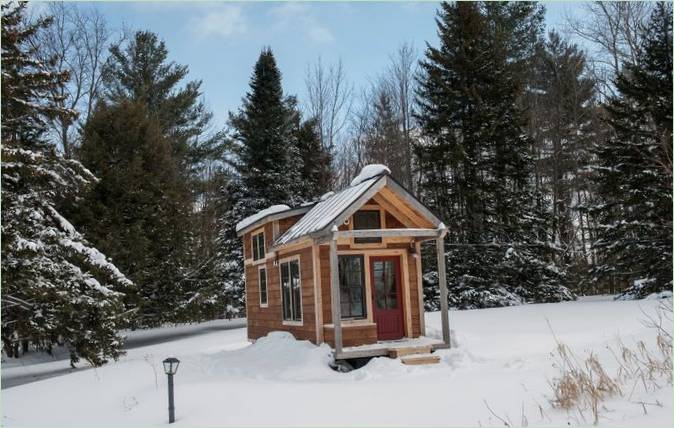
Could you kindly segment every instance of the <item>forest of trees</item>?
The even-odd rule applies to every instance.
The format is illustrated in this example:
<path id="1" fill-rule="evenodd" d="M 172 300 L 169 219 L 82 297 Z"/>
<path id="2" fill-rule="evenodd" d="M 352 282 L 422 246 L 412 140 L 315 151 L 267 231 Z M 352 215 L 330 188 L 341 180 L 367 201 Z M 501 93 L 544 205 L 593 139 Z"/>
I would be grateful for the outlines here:
<path id="1" fill-rule="evenodd" d="M 421 52 L 409 42 L 390 53 L 388 66 L 361 89 L 354 86 L 343 63 L 327 64 L 320 59 L 306 68 L 306 100 L 285 92 L 272 47 L 262 47 L 238 109 L 229 113 L 225 129 L 217 129 L 204 101 L 201 82 L 190 78 L 189 66 L 168 60 L 170 47 L 149 30 L 115 32 L 96 8 L 50 2 L 46 15 L 30 16 L 24 3 L 2 4 L 2 349 L 12 358 L 31 350 L 50 352 L 54 346 L 68 346 L 73 365 L 82 358 L 97 366 L 122 353 L 121 330 L 233 316 L 244 310 L 242 245 L 234 227 L 242 218 L 275 204 L 298 205 L 344 187 L 366 163 L 387 164 L 393 176 L 444 220 L 449 229 L 446 250 L 450 305 L 460 309 L 570 300 L 583 294 L 611 293 L 620 298 L 639 298 L 672 289 L 672 3 L 582 3 L 583 19 L 568 18 L 565 33 L 546 29 L 544 5 L 533 2 L 442 2 L 436 15 L 437 40 L 429 40 Z M 424 292 L 427 309 L 439 306 L 434 255 L 424 255 Z"/>

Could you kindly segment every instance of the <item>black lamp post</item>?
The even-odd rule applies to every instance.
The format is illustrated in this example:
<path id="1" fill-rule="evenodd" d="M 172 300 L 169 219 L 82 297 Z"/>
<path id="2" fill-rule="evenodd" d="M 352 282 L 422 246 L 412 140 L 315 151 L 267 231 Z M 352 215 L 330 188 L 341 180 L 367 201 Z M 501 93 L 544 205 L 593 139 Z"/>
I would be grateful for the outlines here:
<path id="1" fill-rule="evenodd" d="M 174 357 L 170 357 L 163 361 L 164 370 L 168 377 L 168 394 L 169 408 L 168 406 L 169 414 L 169 423 L 173 423 L 175 420 L 174 393 L 173 380 L 173 375 L 176 374 L 180 361 Z"/>

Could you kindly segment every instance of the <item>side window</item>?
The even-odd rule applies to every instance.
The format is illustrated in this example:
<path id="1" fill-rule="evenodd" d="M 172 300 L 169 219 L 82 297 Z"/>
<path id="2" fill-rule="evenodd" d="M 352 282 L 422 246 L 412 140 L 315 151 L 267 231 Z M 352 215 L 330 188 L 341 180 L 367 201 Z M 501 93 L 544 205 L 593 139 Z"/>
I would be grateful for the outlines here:
<path id="1" fill-rule="evenodd" d="M 380 211 L 376 210 L 360 210 L 353 214 L 353 230 L 374 229 L 380 229 L 381 227 Z M 381 237 L 370 237 L 366 238 L 355 238 L 353 243 L 381 243 L 382 241 Z"/>
<path id="2" fill-rule="evenodd" d="M 365 318 L 366 314 L 365 307 L 365 284 L 364 257 L 361 255 L 341 255 L 338 257 L 340 290 L 341 312 L 343 319 L 356 318 Z"/>
<path id="3" fill-rule="evenodd" d="M 260 267 L 258 270 L 259 276 L 259 280 L 260 306 L 267 306 L 268 302 L 267 281 L 267 273 L 265 267 Z"/>
<path id="4" fill-rule="evenodd" d="M 283 321 L 302 321 L 301 289 L 299 260 L 294 260 L 280 264 L 280 274 L 283 316 Z"/>
<path id="5" fill-rule="evenodd" d="M 252 235 L 251 239 L 252 243 L 252 250 L 253 260 L 259 260 L 265 258 L 265 248 L 264 231 L 256 234 Z"/>

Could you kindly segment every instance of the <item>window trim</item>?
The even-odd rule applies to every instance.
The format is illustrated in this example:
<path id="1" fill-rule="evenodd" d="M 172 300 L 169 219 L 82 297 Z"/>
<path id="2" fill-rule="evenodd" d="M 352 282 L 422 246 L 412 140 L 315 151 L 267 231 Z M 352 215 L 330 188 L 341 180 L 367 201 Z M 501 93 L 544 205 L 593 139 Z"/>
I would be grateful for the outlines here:
<path id="1" fill-rule="evenodd" d="M 374 211 L 379 213 L 379 229 L 385 229 L 386 225 L 385 218 L 386 212 L 381 206 L 377 205 L 366 205 L 362 207 L 351 216 L 349 223 L 349 230 L 360 230 L 355 228 L 355 217 L 358 212 L 369 211 Z M 351 243 L 352 247 L 357 248 L 381 248 L 385 246 L 384 238 L 379 238 L 379 242 L 358 242 L 358 238 L 351 238 Z M 373 239 L 371 238 L 361 238 L 364 239 Z M 369 230 L 367 229 L 360 229 L 363 230 Z"/>
<path id="2" fill-rule="evenodd" d="M 291 326 L 303 326 L 303 321 L 304 311 L 303 307 L 302 286 L 303 286 L 302 282 L 301 259 L 299 254 L 283 258 L 278 260 L 279 278 L 279 289 L 281 296 L 281 313 L 282 325 Z M 282 265 L 291 263 L 296 261 L 298 265 L 298 275 L 300 292 L 299 294 L 300 320 L 284 320 L 283 309 L 284 302 L 282 276 Z M 291 299 L 293 299 L 292 294 L 292 284 L 291 287 Z M 293 307 L 291 300 L 291 311 Z"/>
<path id="3" fill-rule="evenodd" d="M 269 303 L 269 287 L 268 280 L 267 269 L 266 265 L 260 265 L 257 267 L 258 275 L 258 281 L 259 303 L 260 308 L 267 308 Z M 265 302 L 262 302 L 262 280 L 261 282 L 262 275 L 261 271 L 265 270 L 264 271 L 265 285 L 265 295 L 266 299 Z"/>
<path id="4" fill-rule="evenodd" d="M 264 229 L 260 229 L 262 230 L 256 231 L 251 233 L 251 249 L 253 263 L 258 261 L 266 258 L 266 249 L 265 234 Z M 257 257 L 256 250 L 255 241 L 256 243 L 256 238 L 261 235 L 262 237 L 262 249 L 263 251 L 259 258 Z M 258 253 L 259 251 L 259 241 L 258 243 Z"/>
<path id="5" fill-rule="evenodd" d="M 346 317 L 342 315 L 341 320 L 344 321 L 355 321 L 368 320 L 369 311 L 367 306 L 367 288 L 366 279 L 367 275 L 366 258 L 364 253 L 357 254 L 338 254 L 338 267 L 339 265 L 339 258 L 346 257 L 356 257 L 360 258 L 361 262 L 361 275 L 362 295 L 361 299 L 363 314 L 359 316 L 350 316 Z M 342 284 L 340 279 L 340 294 Z"/>

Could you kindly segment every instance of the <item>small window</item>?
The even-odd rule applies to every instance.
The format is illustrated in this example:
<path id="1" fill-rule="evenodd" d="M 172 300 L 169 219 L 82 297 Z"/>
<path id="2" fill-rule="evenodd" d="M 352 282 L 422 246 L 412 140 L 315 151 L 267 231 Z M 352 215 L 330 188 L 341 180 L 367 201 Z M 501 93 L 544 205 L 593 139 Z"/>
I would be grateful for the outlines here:
<path id="1" fill-rule="evenodd" d="M 259 260 L 265 258 L 265 249 L 264 232 L 260 232 L 260 233 L 252 235 L 251 240 L 252 240 L 252 244 L 253 260 Z"/>
<path id="2" fill-rule="evenodd" d="M 365 306 L 365 282 L 364 257 L 361 255 L 344 255 L 338 257 L 339 274 L 341 313 L 343 319 L 354 318 L 365 318 L 366 313 Z"/>
<path id="3" fill-rule="evenodd" d="M 353 230 L 374 229 L 381 229 L 380 214 L 379 210 L 363 210 L 361 211 L 357 211 L 353 216 Z M 382 241 L 381 237 L 369 237 L 365 238 L 354 238 L 354 243 L 360 244 L 361 243 L 381 243 Z"/>
<path id="4" fill-rule="evenodd" d="M 258 270 L 259 276 L 259 282 L 260 304 L 262 306 L 267 306 L 268 302 L 267 285 L 267 279 L 266 268 L 262 267 Z"/>
<path id="5" fill-rule="evenodd" d="M 280 264 L 281 278 L 282 303 L 283 309 L 283 321 L 302 321 L 301 292 L 300 269 L 299 260 L 294 260 Z"/>

